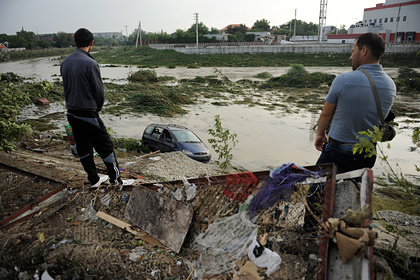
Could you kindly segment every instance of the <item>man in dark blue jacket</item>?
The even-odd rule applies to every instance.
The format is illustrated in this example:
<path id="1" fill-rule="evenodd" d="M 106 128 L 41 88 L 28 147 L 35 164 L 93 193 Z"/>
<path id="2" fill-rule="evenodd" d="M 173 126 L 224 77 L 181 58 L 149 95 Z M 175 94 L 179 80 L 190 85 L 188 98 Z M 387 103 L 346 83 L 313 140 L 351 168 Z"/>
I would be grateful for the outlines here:
<path id="1" fill-rule="evenodd" d="M 102 108 L 104 104 L 104 88 L 98 64 L 90 54 L 94 43 L 93 33 L 84 28 L 80 28 L 74 35 L 74 42 L 77 49 L 62 62 L 60 70 L 63 80 L 68 121 L 72 127 L 78 155 L 84 169 L 87 173 L 89 181 L 92 187 L 99 187 L 104 181 L 108 180 L 108 176 L 98 176 L 97 170 L 94 160 L 94 150 L 99 154 L 106 166 L 111 184 L 122 186 L 123 182 L 120 177 L 119 169 L 112 142 L 109 136 L 105 126 L 99 116 L 99 112 Z"/>

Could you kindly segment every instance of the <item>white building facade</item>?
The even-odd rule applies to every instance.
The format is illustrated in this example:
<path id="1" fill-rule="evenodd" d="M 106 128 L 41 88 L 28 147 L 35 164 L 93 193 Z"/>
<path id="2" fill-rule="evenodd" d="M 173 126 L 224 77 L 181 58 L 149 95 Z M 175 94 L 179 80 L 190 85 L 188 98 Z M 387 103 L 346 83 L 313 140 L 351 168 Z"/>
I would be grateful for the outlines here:
<path id="1" fill-rule="evenodd" d="M 386 0 L 386 2 L 377 4 L 376 7 L 366 8 L 364 10 L 363 20 L 351 26 L 348 30 L 348 34 L 330 34 L 328 37 L 328 42 L 333 43 L 352 43 L 357 36 L 358 35 L 368 32 L 374 32 L 380 34 L 387 43 L 420 43 L 420 0 L 415 1 L 399 0 Z"/>

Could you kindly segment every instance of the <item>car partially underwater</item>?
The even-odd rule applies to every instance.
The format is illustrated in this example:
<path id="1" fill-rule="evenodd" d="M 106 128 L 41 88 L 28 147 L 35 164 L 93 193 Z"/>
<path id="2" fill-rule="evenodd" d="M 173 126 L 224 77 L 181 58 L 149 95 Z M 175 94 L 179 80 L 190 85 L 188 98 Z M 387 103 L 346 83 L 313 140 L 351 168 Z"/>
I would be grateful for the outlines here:
<path id="1" fill-rule="evenodd" d="M 150 124 L 145 129 L 142 136 L 142 144 L 151 150 L 154 151 L 160 150 L 162 152 L 181 151 L 189 157 L 195 160 L 203 162 L 207 162 L 212 158 L 208 148 L 198 136 L 194 132 L 183 126 L 172 124 Z"/>

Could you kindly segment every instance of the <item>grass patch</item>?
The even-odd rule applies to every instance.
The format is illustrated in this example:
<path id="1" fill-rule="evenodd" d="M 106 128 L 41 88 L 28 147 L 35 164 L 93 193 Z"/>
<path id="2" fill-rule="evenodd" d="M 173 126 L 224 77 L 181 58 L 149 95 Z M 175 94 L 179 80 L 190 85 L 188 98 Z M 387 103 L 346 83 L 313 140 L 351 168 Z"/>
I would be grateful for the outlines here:
<path id="1" fill-rule="evenodd" d="M 268 79 L 272 77 L 272 74 L 271 74 L 267 72 L 261 72 L 263 73 L 259 73 L 253 76 L 255 78 L 264 79 Z"/>
<path id="2" fill-rule="evenodd" d="M 41 132 L 46 131 L 59 129 L 60 128 L 55 125 L 50 123 L 50 119 L 45 118 L 42 118 L 38 119 L 26 119 L 23 123 L 29 124 L 30 125 L 32 130 L 41 131 Z"/>
<path id="3" fill-rule="evenodd" d="M 412 215 L 419 216 L 420 214 L 420 207 L 416 201 L 410 200 L 405 199 L 403 195 L 401 198 L 401 194 L 395 195 L 395 193 L 391 194 L 390 195 L 389 191 L 375 190 L 382 195 L 373 196 L 373 211 L 391 210 L 398 211 L 404 213 L 408 215 Z"/>
<path id="4" fill-rule="evenodd" d="M 100 50 L 95 56 L 99 63 L 133 65 L 157 66 L 168 67 L 168 60 L 171 67 L 190 67 L 194 68 L 199 67 L 285 67 L 294 64 L 301 64 L 307 66 L 335 66 L 339 67 L 344 66 L 350 66 L 348 59 L 349 54 L 297 54 L 293 53 L 267 54 L 186 54 L 177 52 L 174 50 L 158 50 L 145 46 L 138 48 L 125 46 L 114 49 L 108 49 Z M 415 58 L 415 54 L 394 54 L 396 55 L 385 54 L 381 60 L 381 64 L 385 67 L 392 67 L 405 66 L 413 68 L 420 68 L 420 60 Z"/>

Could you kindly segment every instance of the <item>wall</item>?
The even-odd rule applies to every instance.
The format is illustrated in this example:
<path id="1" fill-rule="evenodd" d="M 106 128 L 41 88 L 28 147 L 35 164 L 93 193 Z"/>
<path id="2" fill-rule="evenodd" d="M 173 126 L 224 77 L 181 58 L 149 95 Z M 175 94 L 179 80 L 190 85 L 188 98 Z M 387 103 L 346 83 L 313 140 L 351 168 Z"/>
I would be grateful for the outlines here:
<path id="1" fill-rule="evenodd" d="M 352 44 L 294 44 L 272 45 L 257 45 L 235 46 L 226 46 L 206 44 L 199 44 L 198 49 L 195 44 L 176 45 L 168 44 L 150 44 L 149 47 L 156 49 L 168 49 L 187 54 L 239 54 L 248 53 L 252 54 L 271 53 L 289 53 L 312 54 L 316 54 L 351 53 Z M 417 53 L 420 49 L 420 45 L 408 44 L 407 45 L 401 44 L 395 45 L 391 44 L 386 46 L 386 53 L 392 54 L 399 53 Z"/>

